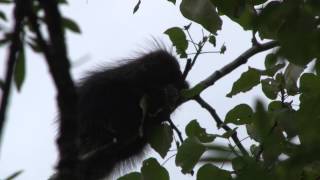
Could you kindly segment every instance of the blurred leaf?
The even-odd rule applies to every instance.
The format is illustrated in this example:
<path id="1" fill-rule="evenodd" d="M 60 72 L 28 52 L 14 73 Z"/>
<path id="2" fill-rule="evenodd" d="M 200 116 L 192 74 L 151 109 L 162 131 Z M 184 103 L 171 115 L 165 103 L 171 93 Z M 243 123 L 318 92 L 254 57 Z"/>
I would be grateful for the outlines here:
<path id="1" fill-rule="evenodd" d="M 162 125 L 158 126 L 153 129 L 151 137 L 148 140 L 151 146 L 155 151 L 159 153 L 162 158 L 164 158 L 169 150 L 171 146 L 171 144 L 173 140 L 173 135 L 172 128 L 167 124 L 160 124 Z"/>
<path id="2" fill-rule="evenodd" d="M 217 137 L 211 134 L 207 134 L 206 132 L 206 129 L 202 128 L 197 121 L 198 120 L 191 120 L 187 126 L 186 126 L 185 130 L 188 137 L 197 137 L 201 142 L 206 143 L 211 142 Z"/>
<path id="3" fill-rule="evenodd" d="M 141 0 L 139 0 L 137 4 L 135 6 L 133 12 L 133 14 L 135 14 L 139 8 L 141 3 Z"/>
<path id="4" fill-rule="evenodd" d="M 232 97 L 232 96 L 237 94 L 241 92 L 245 92 L 248 91 L 260 83 L 260 75 L 261 75 L 259 70 L 252 68 L 249 67 L 248 71 L 244 72 L 236 82 L 234 82 L 231 92 L 227 94 L 227 97 Z"/>
<path id="5" fill-rule="evenodd" d="M 265 95 L 270 99 L 272 99 L 272 100 L 277 98 L 278 93 L 280 90 L 280 84 L 275 80 L 271 78 L 269 78 L 267 79 L 261 80 L 262 90 Z"/>
<path id="6" fill-rule="evenodd" d="M 4 85 L 4 82 L 1 78 L 0 80 L 0 89 L 3 89 Z"/>
<path id="7" fill-rule="evenodd" d="M 179 54 L 181 58 L 185 58 L 187 57 L 186 50 L 188 47 L 188 41 L 186 40 L 186 36 L 182 29 L 178 27 L 172 27 L 174 28 L 167 29 L 164 33 L 168 35 L 174 47 L 175 45 L 177 53 L 178 54 Z"/>
<path id="8" fill-rule="evenodd" d="M 22 86 L 25 79 L 26 72 L 25 61 L 25 53 L 23 48 L 18 52 L 18 56 L 16 62 L 14 73 L 14 80 L 18 91 L 20 91 Z"/>
<path id="9" fill-rule="evenodd" d="M 215 48 L 216 44 L 216 37 L 214 35 L 210 35 L 209 37 L 209 41 Z"/>
<path id="10" fill-rule="evenodd" d="M 187 138 L 179 148 L 178 151 L 175 162 L 176 162 L 176 165 L 182 167 L 182 173 L 190 173 L 198 162 L 200 158 L 205 151 L 206 148 L 205 147 L 197 138 L 193 137 L 191 138 Z"/>
<path id="11" fill-rule="evenodd" d="M 143 165 L 141 169 L 142 178 L 140 179 L 147 180 L 168 180 L 170 179 L 169 174 L 165 168 L 161 166 L 155 158 L 150 158 L 148 159 L 143 161 Z"/>
<path id="12" fill-rule="evenodd" d="M 6 16 L 4 12 L 0 11 L 0 19 L 5 20 L 3 21 L 7 21 L 7 20 Z"/>
<path id="13" fill-rule="evenodd" d="M 31 48 L 33 51 L 37 53 L 42 52 L 42 50 L 40 46 L 36 37 L 28 37 L 27 43 Z"/>
<path id="14" fill-rule="evenodd" d="M 216 34 L 217 31 L 221 29 L 222 23 L 222 22 L 218 14 L 217 14 L 215 6 L 208 0 L 182 0 L 181 4 L 180 5 L 180 10 L 183 16 L 191 20 L 200 24 L 207 30 L 213 34 Z"/>
<path id="15" fill-rule="evenodd" d="M 11 0 L 0 0 L 0 4 L 10 4 L 14 2 Z"/>
<path id="16" fill-rule="evenodd" d="M 16 172 L 9 176 L 10 177 L 5 178 L 5 180 L 13 180 L 14 179 L 23 173 L 23 170 L 20 170 Z"/>
<path id="17" fill-rule="evenodd" d="M 58 0 L 58 3 L 61 4 L 68 4 L 67 0 Z"/>
<path id="18" fill-rule="evenodd" d="M 67 29 L 68 29 L 73 32 L 76 33 L 81 33 L 81 31 L 79 27 L 76 22 L 71 19 L 64 17 L 62 19 L 63 26 Z"/>
<path id="19" fill-rule="evenodd" d="M 205 164 L 198 170 L 197 175 L 197 180 L 208 180 L 212 179 L 221 180 L 232 180 L 231 173 L 225 170 L 219 168 L 211 164 Z"/>
<path id="20" fill-rule="evenodd" d="M 137 172 L 134 172 L 127 174 L 117 179 L 120 180 L 141 180 L 142 178 L 142 177 L 141 173 Z"/>
<path id="21" fill-rule="evenodd" d="M 243 157 L 237 157 L 233 159 L 232 160 L 232 168 L 236 171 L 241 171 L 241 169 L 243 169 L 246 165 L 245 160 L 244 162 Z"/>
<path id="22" fill-rule="evenodd" d="M 168 0 L 168 1 L 173 3 L 175 5 L 176 4 L 176 0 Z"/>
<path id="23" fill-rule="evenodd" d="M 284 74 L 285 86 L 289 95 L 294 95 L 298 92 L 297 81 L 301 74 L 304 70 L 306 68 L 299 66 L 295 65 L 291 63 L 287 66 L 287 67 Z"/>
<path id="24" fill-rule="evenodd" d="M 227 123 L 232 123 L 237 125 L 248 124 L 252 121 L 253 111 L 250 106 L 249 106 L 246 104 L 240 104 L 236 106 L 227 113 L 226 117 L 224 122 Z"/>

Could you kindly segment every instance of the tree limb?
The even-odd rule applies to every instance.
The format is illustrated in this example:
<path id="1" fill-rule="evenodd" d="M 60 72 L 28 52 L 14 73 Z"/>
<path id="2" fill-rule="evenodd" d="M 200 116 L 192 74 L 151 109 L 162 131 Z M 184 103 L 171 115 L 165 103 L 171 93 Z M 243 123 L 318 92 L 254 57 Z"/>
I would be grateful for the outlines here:
<path id="1" fill-rule="evenodd" d="M 62 18 L 58 8 L 57 0 L 39 0 L 40 5 L 44 9 L 45 17 L 50 39 L 49 51 L 46 57 L 50 72 L 52 76 L 57 89 L 58 94 L 57 98 L 59 111 L 60 111 L 60 124 L 59 131 L 60 133 L 57 141 L 60 157 L 57 167 L 58 172 L 57 179 L 69 179 L 67 180 L 77 179 L 78 173 L 77 174 L 78 150 L 76 141 L 77 131 L 77 112 L 76 108 L 77 102 L 77 96 L 75 88 L 70 72 L 70 64 L 67 56 L 67 52 L 65 43 L 64 30 L 62 24 Z"/>
<path id="2" fill-rule="evenodd" d="M 226 65 L 222 68 L 221 69 L 216 71 L 207 78 L 194 86 L 194 87 L 187 91 L 191 91 L 196 90 L 198 92 L 194 96 L 198 95 L 204 90 L 210 86 L 211 86 L 218 80 L 231 72 L 243 64 L 247 62 L 249 58 L 258 53 L 264 51 L 268 50 L 275 47 L 279 45 L 277 41 L 271 41 L 266 43 L 257 45 L 252 47 L 243 53 L 238 57 L 230 63 Z M 190 100 L 188 99 L 192 99 L 195 97 L 188 97 L 185 101 Z"/>
<path id="3" fill-rule="evenodd" d="M 11 43 L 9 49 L 9 55 L 8 55 L 6 71 L 5 80 L 4 84 L 0 109 L 0 138 L 2 133 L 6 115 L 6 111 L 9 99 L 12 80 L 12 79 L 17 58 L 17 52 L 18 54 L 20 47 L 21 49 L 21 40 L 22 22 L 24 18 L 25 13 L 23 7 L 23 0 L 16 0 L 14 11 L 15 24 L 13 29 Z"/>

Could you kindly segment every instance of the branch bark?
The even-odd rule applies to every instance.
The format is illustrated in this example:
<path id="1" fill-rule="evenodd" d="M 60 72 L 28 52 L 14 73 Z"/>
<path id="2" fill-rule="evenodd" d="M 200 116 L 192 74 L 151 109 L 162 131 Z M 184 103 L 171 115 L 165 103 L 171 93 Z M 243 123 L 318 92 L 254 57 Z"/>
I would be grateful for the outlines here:
<path id="1" fill-rule="evenodd" d="M 195 96 L 199 95 L 202 91 L 203 91 L 210 86 L 214 85 L 214 83 L 237 68 L 242 65 L 246 63 L 247 63 L 248 59 L 254 55 L 260 52 L 268 50 L 275 47 L 279 45 L 277 41 L 271 41 L 264 44 L 260 44 L 252 47 L 243 53 L 238 57 L 230 63 L 226 65 L 222 68 L 221 69 L 216 71 L 207 78 L 194 86 L 194 87 L 187 91 L 192 91 L 194 90 L 198 93 L 193 95 Z M 195 97 L 188 97 L 188 98 L 183 101 L 186 101 L 190 99 L 192 99 Z"/>
<path id="2" fill-rule="evenodd" d="M 12 78 L 14 73 L 14 68 L 16 63 L 17 57 L 18 52 L 21 47 L 21 40 L 22 22 L 24 18 L 25 14 L 23 7 L 23 0 L 16 0 L 14 11 L 14 15 L 15 21 L 13 30 L 12 35 L 11 43 L 9 49 L 9 55 L 8 55 L 6 71 L 2 97 L 0 109 L 0 138 L 3 132 L 3 127 L 5 122 L 6 114 L 7 107 L 9 99 L 11 86 L 12 82 Z"/>
<path id="3" fill-rule="evenodd" d="M 49 33 L 50 41 L 49 48 L 44 50 L 45 56 L 58 93 L 57 98 L 60 117 L 59 137 L 57 139 L 58 148 L 60 157 L 57 167 L 58 173 L 55 178 L 61 180 L 73 180 L 79 179 L 77 170 L 78 158 L 78 149 L 76 141 L 77 133 L 77 111 L 76 107 L 77 103 L 77 96 L 74 83 L 71 77 L 69 60 L 68 60 L 64 34 L 64 30 L 62 24 L 62 18 L 58 8 L 57 0 L 38 0 L 45 13 L 45 19 Z M 43 39 L 38 34 L 38 39 Z M 44 43 L 42 48 L 46 48 Z"/>

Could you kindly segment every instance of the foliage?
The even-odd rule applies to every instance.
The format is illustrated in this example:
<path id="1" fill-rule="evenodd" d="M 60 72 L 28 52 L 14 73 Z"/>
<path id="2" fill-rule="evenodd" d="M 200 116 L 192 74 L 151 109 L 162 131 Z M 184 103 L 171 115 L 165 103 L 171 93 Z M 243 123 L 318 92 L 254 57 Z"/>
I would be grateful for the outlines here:
<path id="1" fill-rule="evenodd" d="M 217 123 L 217 129 L 222 128 L 225 132 L 218 134 L 214 134 L 201 127 L 197 120 L 191 120 L 185 129 L 186 139 L 180 142 L 176 139 L 177 152 L 175 156 L 176 166 L 180 167 L 182 173 L 195 174 L 198 180 L 215 179 L 230 179 L 245 180 L 256 179 L 267 180 L 272 179 L 285 180 L 289 179 L 296 180 L 301 179 L 314 180 L 320 178 L 320 137 L 318 132 L 320 127 L 320 22 L 320 0 L 276 0 L 272 1 L 264 0 L 182 0 L 179 5 L 181 14 L 192 22 L 184 27 L 171 27 L 164 32 L 172 42 L 178 55 L 186 60 L 185 78 L 194 66 L 199 56 L 204 53 L 216 53 L 225 54 L 227 46 L 216 47 L 218 31 L 222 29 L 224 15 L 247 31 L 252 32 L 252 47 L 242 54 L 232 62 L 189 90 L 184 90 L 181 94 L 185 101 L 194 99 L 203 107 L 208 110 Z M 261 88 L 264 96 L 270 100 L 264 103 L 257 101 L 253 108 L 246 104 L 239 104 L 229 111 L 225 117 L 221 119 L 218 114 L 209 104 L 199 99 L 201 92 L 216 81 L 244 63 L 255 54 L 272 49 L 274 50 L 265 56 L 264 69 L 250 67 L 239 76 L 226 96 L 232 98 L 240 93 L 246 93 L 255 87 Z M 34 15 L 24 19 L 23 24 L 18 36 L 21 41 L 21 45 L 17 47 L 13 77 L 17 89 L 21 90 L 26 77 L 25 64 L 25 49 L 30 48 L 36 53 L 46 53 L 46 49 L 37 30 L 37 26 L 45 26 L 45 21 L 38 1 L 32 1 L 31 9 Z M 169 173 L 155 158 L 149 158 L 142 163 L 141 172 L 133 172 L 119 178 L 119 180 L 143 180 L 153 179 L 166 180 L 170 179 Z M 166 158 L 174 138 L 174 130 L 179 134 L 179 130 L 173 128 L 172 124 L 164 124 L 154 130 L 157 134 L 148 140 L 154 150 L 159 153 L 162 158 Z M 249 147 L 244 147 L 236 135 L 239 127 L 245 128 L 249 137 L 255 142 Z M 62 29 L 78 33 L 82 32 L 79 27 L 71 18 L 62 17 Z M 1 28 L 2 38 L 0 42 L 0 46 L 14 44 L 16 38 L 12 32 L 6 32 Z M 194 23 L 200 26 L 204 29 L 202 40 L 194 41 L 189 30 Z M 8 83 L 4 78 L 0 78 L 0 89 L 4 90 Z M 229 144 L 219 144 L 215 141 L 218 137 L 228 140 Z M 8 15 L 0 10 L 0 21 L 6 21 Z M 224 166 L 215 166 L 219 163 L 232 165 L 232 170 L 226 170 Z M 15 3 L 10 0 L 0 0 L 1 5 Z M 133 13 L 137 12 L 141 4 L 139 0 L 133 9 Z M 172 6 L 178 3 L 174 0 L 167 0 Z M 18 172 L 6 179 L 12 179 L 22 172 Z M 66 0 L 59 0 L 59 5 L 67 4 Z M 271 47 L 263 42 L 275 42 Z M 194 173 L 196 165 L 203 165 Z M 192 47 L 196 53 L 188 53 Z M 305 70 L 308 65 L 312 70 Z M 36 23 L 32 21 L 36 16 Z"/>

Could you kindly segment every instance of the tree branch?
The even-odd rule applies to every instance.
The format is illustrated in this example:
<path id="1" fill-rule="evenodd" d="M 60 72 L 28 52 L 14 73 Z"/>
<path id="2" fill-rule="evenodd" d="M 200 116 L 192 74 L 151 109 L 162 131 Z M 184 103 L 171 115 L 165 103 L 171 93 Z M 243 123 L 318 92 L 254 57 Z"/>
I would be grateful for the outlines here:
<path id="1" fill-rule="evenodd" d="M 74 83 L 71 77 L 69 60 L 68 60 L 64 34 L 64 30 L 62 24 L 62 18 L 58 8 L 57 0 L 39 0 L 41 7 L 44 9 L 45 17 L 50 39 L 50 43 L 46 58 L 52 76 L 57 89 L 58 94 L 57 98 L 59 111 L 60 111 L 60 124 L 59 131 L 60 133 L 57 141 L 60 157 L 57 167 L 58 173 L 56 179 L 66 179 L 70 180 L 74 179 L 76 180 L 78 175 L 77 171 L 78 157 L 78 148 L 76 143 L 77 129 L 77 112 L 76 108 L 77 102 L 77 96 Z M 39 36 L 38 34 L 38 39 L 42 39 Z"/>
<path id="2" fill-rule="evenodd" d="M 243 53 L 238 57 L 230 63 L 226 65 L 222 68 L 221 69 L 216 71 L 207 78 L 196 85 L 192 88 L 188 90 L 191 91 L 195 89 L 198 93 L 193 96 L 195 96 L 199 94 L 204 90 L 210 86 L 211 86 L 218 80 L 234 70 L 243 64 L 247 62 L 249 58 L 258 53 L 264 51 L 268 50 L 275 47 L 279 45 L 277 41 L 271 41 L 264 44 L 261 44 L 257 46 L 254 46 L 249 49 Z M 195 97 L 187 97 L 189 98 L 184 100 L 186 101 L 190 99 L 192 99 Z"/>
<path id="3" fill-rule="evenodd" d="M 217 127 L 220 128 L 222 127 L 225 131 L 229 131 L 232 130 L 229 126 L 223 123 L 223 122 L 214 109 L 205 101 L 199 96 L 198 95 L 195 99 L 199 104 L 209 112 L 216 122 L 217 123 Z M 244 147 L 241 143 L 238 137 L 237 138 L 237 133 L 236 131 L 232 134 L 231 138 L 232 138 L 234 142 L 242 153 L 242 154 L 246 156 L 249 155 L 245 148 Z"/>
<path id="4" fill-rule="evenodd" d="M 1 137 L 5 120 L 6 116 L 6 112 L 7 106 L 9 99 L 12 80 L 12 79 L 17 58 L 17 52 L 18 54 L 20 47 L 21 49 L 21 40 L 22 22 L 24 18 L 25 13 L 23 7 L 23 0 L 16 0 L 14 11 L 15 24 L 13 29 L 11 43 L 9 49 L 9 55 L 8 55 L 6 71 L 5 80 L 3 88 L 3 92 L 2 97 L 0 109 L 0 137 Z"/>

